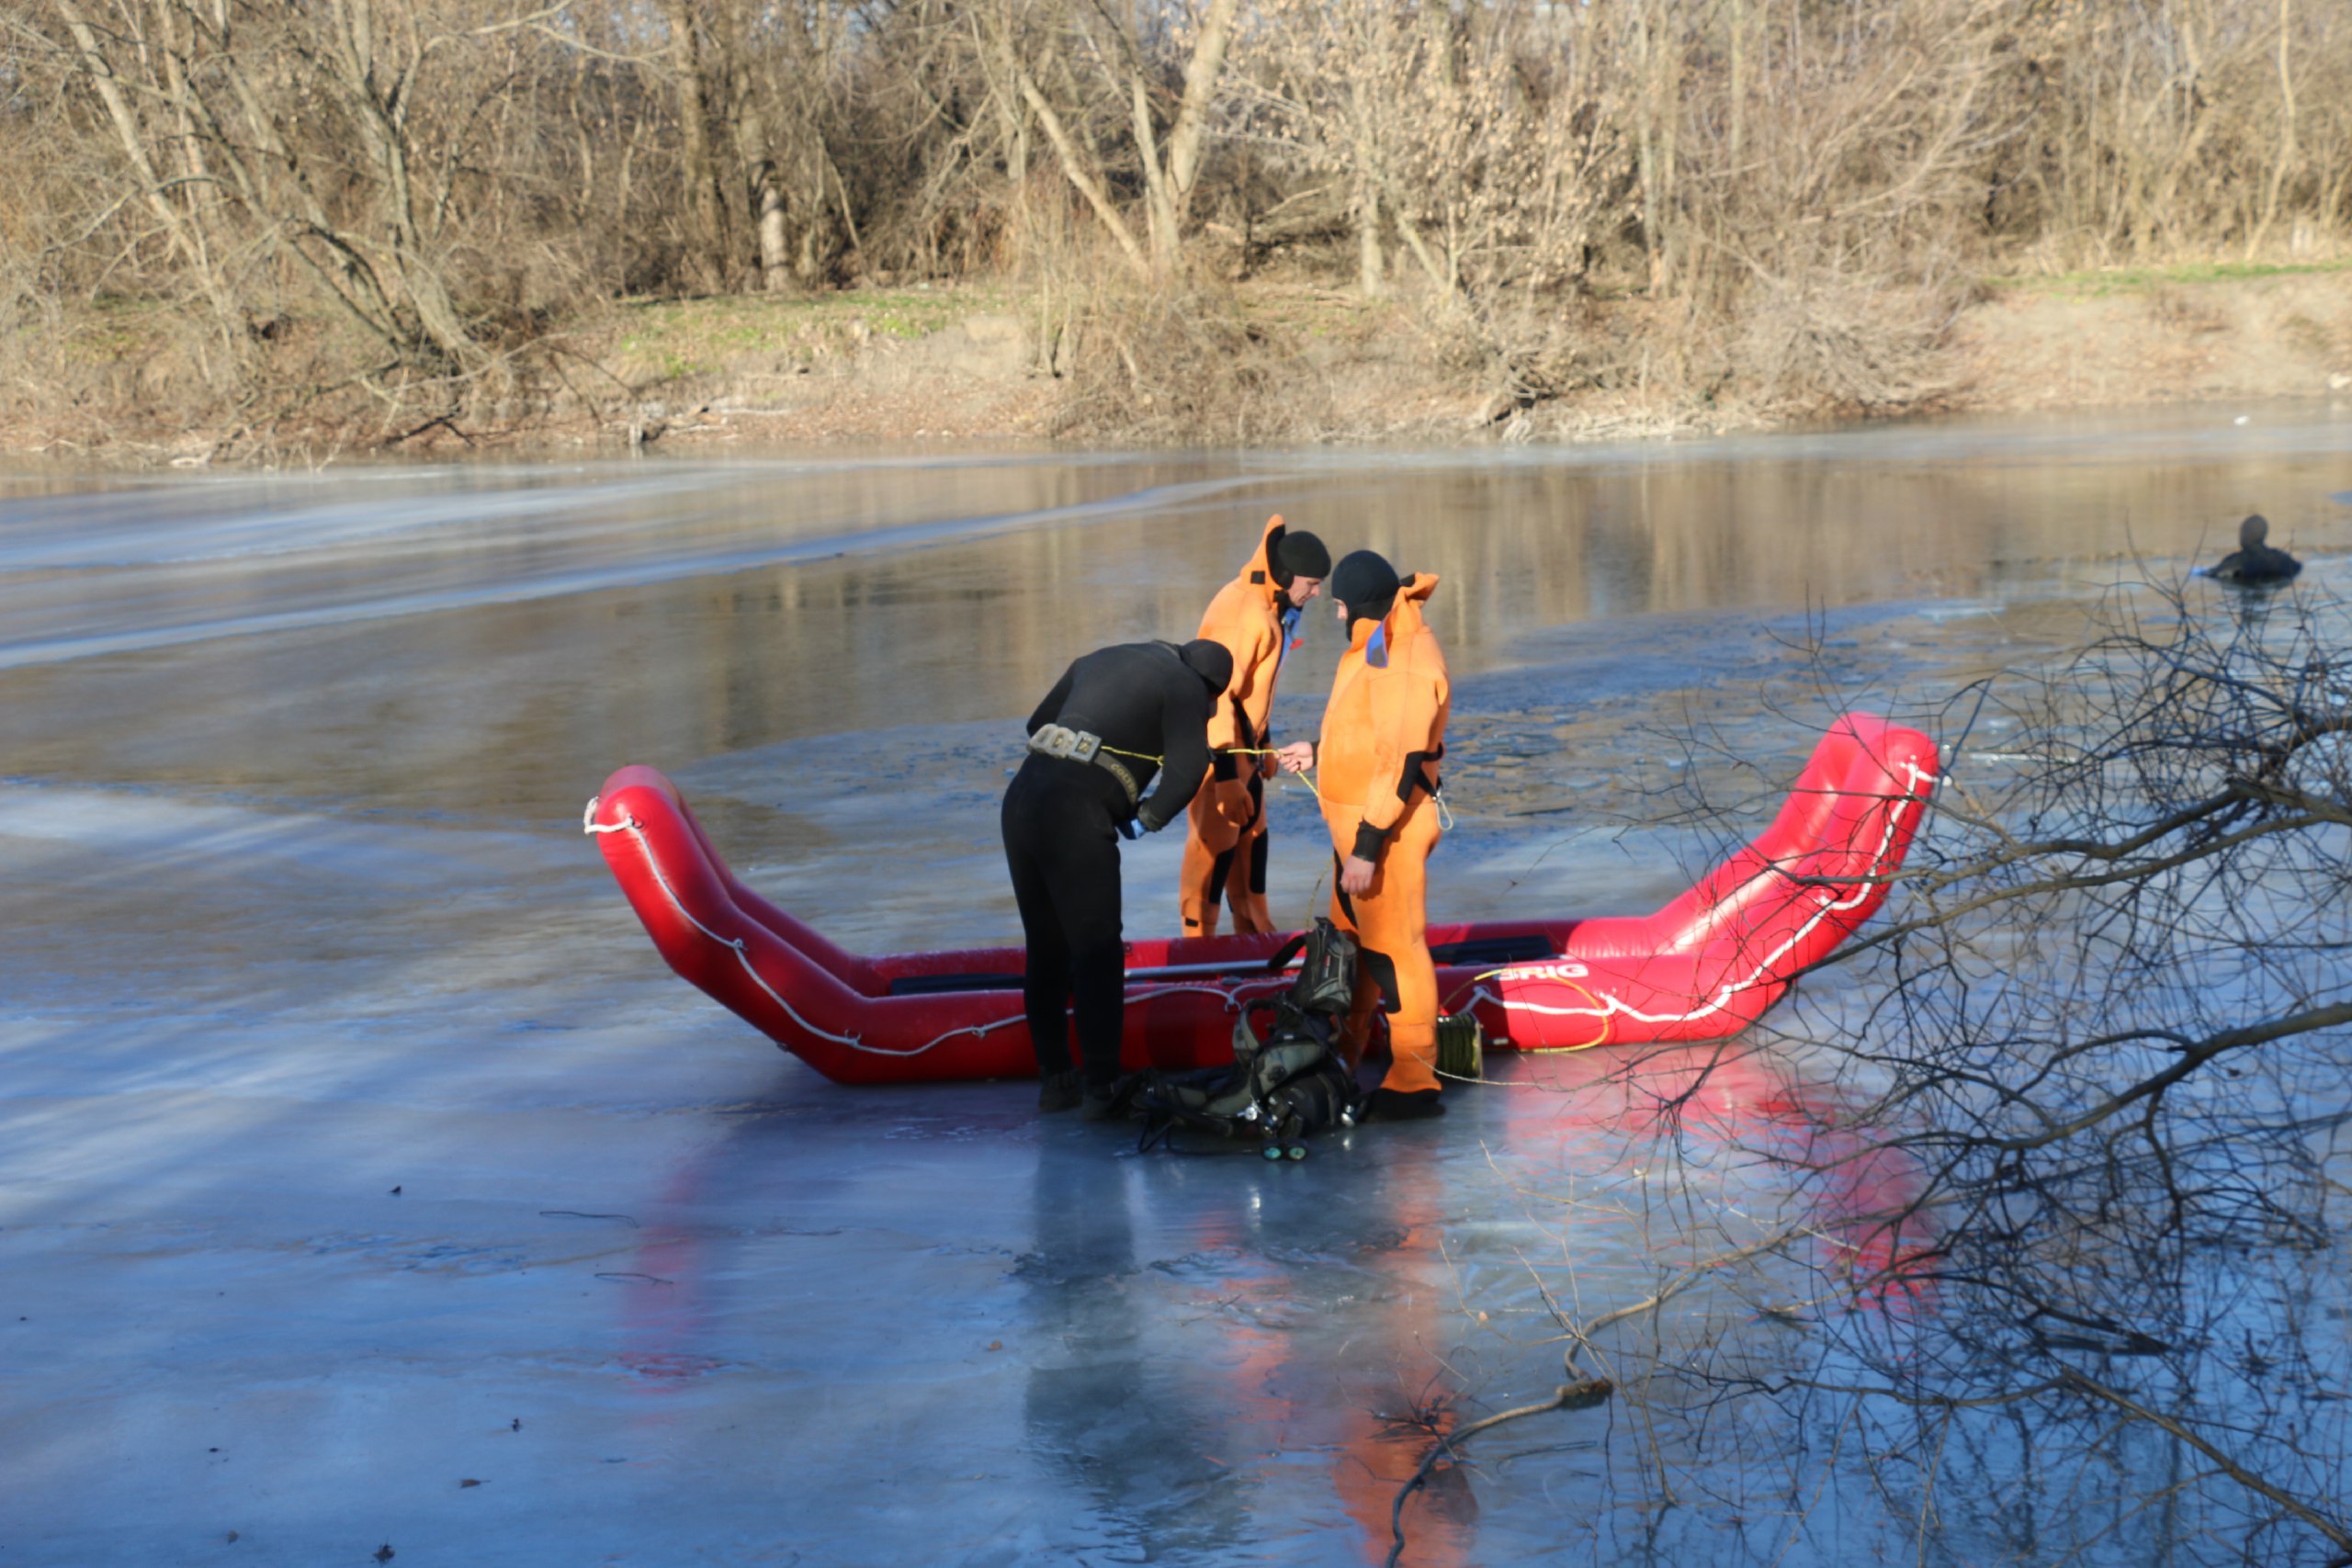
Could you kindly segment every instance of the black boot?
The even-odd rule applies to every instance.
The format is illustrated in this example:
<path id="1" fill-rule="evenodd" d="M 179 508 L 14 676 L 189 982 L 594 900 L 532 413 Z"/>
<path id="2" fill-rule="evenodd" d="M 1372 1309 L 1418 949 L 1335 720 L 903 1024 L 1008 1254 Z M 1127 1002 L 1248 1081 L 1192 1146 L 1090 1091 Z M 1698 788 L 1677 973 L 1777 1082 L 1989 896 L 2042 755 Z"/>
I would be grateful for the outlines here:
<path id="1" fill-rule="evenodd" d="M 1065 1111 L 1080 1107 L 1082 1100 L 1080 1074 L 1074 1069 L 1058 1073 L 1049 1073 L 1042 1075 L 1038 1102 L 1040 1113 L 1053 1113 Z"/>
<path id="2" fill-rule="evenodd" d="M 1433 1118 L 1445 1114 L 1440 1089 L 1432 1089 L 1415 1091 L 1397 1091 L 1384 1087 L 1374 1089 L 1367 1098 L 1363 1120 L 1369 1122 L 1392 1122 Z"/>
<path id="3" fill-rule="evenodd" d="M 1088 1122 L 1101 1122 L 1117 1119 L 1124 1115 L 1126 1108 L 1124 1097 L 1118 1092 L 1119 1085 L 1115 1083 L 1101 1084 L 1090 1083 L 1085 1086 L 1080 1112 L 1081 1119 Z"/>

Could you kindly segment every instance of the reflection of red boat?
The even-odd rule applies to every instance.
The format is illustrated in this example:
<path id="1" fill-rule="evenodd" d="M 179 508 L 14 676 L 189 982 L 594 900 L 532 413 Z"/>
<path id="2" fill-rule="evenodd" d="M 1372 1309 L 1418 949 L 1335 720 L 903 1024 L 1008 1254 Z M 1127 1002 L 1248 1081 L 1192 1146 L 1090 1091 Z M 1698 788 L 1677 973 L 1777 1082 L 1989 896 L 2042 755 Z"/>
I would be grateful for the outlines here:
<path id="1" fill-rule="evenodd" d="M 1743 1028 L 1780 998 L 1796 974 L 1831 951 L 1876 909 L 1916 831 L 1939 771 L 1934 745 L 1924 734 L 1851 713 L 1824 736 L 1771 827 L 1654 916 L 1430 925 L 1428 933 L 1449 1006 L 1477 1012 L 1494 1046 L 1571 1050 L 1602 1043 L 1724 1037 Z M 865 957 L 848 953 L 735 880 L 669 780 L 649 767 L 624 767 L 607 781 L 586 822 L 657 947 L 675 970 L 832 1079 L 852 1083 L 1019 1077 L 1035 1072 L 1020 1002 L 1021 950 L 984 949 Z M 1227 1061 L 1238 1007 L 1287 983 L 1263 969 L 1280 936 L 1234 936 L 1130 942 L 1125 1062 L 1176 1069 Z"/>
<path id="2" fill-rule="evenodd" d="M 1834 1084 L 1810 1080 L 1775 1046 L 1744 1042 L 1704 1044 L 1667 1044 L 1633 1052 L 1588 1053 L 1521 1066 L 1507 1074 L 1515 1092 L 1497 1095 L 1481 1125 L 1503 1129 L 1502 1144 L 1523 1152 L 1547 1150 L 1588 1190 L 1611 1167 L 1656 1165 L 1655 1145 L 1670 1142 L 1690 1162 L 1689 1197 L 1698 1198 L 1717 1181 L 1745 1190 L 1720 1235 L 1685 1235 L 1692 1254 L 1760 1235 L 1803 1214 L 1810 1246 L 1792 1251 L 1828 1276 L 1815 1288 L 1832 1297 L 1850 1288 L 1854 1306 L 1889 1305 L 1907 1313 L 1927 1299 L 1931 1283 L 1923 1266 L 1937 1232 L 1921 1206 L 1927 1178 L 1916 1156 L 1857 1119 L 1857 1110 Z M 1581 1225 L 1645 1224 L 1637 1209 L 1598 1201 L 1576 1210 L 1573 1223 Z M 1784 1190 L 1796 1200 L 1776 1221 L 1765 1192 Z M 1562 1141 L 1578 1132 L 1588 1142 Z"/>

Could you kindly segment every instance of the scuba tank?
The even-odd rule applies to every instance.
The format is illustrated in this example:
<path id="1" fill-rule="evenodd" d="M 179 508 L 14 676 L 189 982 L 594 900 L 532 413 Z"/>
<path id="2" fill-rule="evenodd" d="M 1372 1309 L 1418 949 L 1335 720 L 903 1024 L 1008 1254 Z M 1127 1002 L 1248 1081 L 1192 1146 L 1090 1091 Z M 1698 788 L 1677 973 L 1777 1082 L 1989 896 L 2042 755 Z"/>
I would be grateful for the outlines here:
<path id="1" fill-rule="evenodd" d="M 1269 958 L 1268 969 L 1279 972 L 1295 954 L 1303 954 L 1299 971 L 1287 993 L 1250 1004 L 1235 1024 L 1233 1065 L 1179 1074 L 1146 1073 L 1132 1090 L 1132 1103 L 1145 1120 L 1139 1148 L 1164 1142 L 1180 1127 L 1209 1132 L 1227 1139 L 1256 1138 L 1266 1159 L 1305 1158 L 1304 1138 L 1327 1129 L 1352 1127 L 1363 1104 L 1352 1074 L 1332 1048 L 1333 1032 L 1351 1000 L 1359 957 L 1357 941 L 1324 918 Z M 1271 1015 L 1262 1037 L 1253 1021 Z"/>

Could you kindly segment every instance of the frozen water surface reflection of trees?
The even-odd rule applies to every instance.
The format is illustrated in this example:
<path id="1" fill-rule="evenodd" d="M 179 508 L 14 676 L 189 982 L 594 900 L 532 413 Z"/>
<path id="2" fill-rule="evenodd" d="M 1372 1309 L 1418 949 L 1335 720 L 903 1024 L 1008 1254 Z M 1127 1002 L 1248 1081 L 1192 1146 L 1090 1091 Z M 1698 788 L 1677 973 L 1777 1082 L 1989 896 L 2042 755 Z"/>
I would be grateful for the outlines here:
<path id="1" fill-rule="evenodd" d="M 1029 458 L 373 474 L 169 484 L 13 480 L 0 530 L 0 872 L 13 912 L 0 990 L 0 1544 L 11 1562 L 641 1561 L 858 1562 L 2324 1562 L 2345 1557 L 2346 689 L 2341 430 L 2319 417 L 2242 434 L 2146 424 L 2069 436 L 1971 429 L 1568 456 Z M 1185 625 L 1276 509 L 1440 570 L 1458 691 L 1438 900 L 1449 917 L 1653 908 L 1770 812 L 1819 728 L 1847 706 L 1892 711 L 1948 745 L 1936 815 L 1878 923 L 1748 1035 L 1710 1046 L 1490 1061 L 1441 1124 L 1360 1130 L 1298 1164 L 1130 1153 L 1118 1131 L 1036 1121 L 1024 1084 L 849 1091 L 819 1081 L 662 970 L 577 826 L 581 800 L 620 761 L 669 767 L 747 880 L 849 945 L 878 951 L 1012 935 L 991 832 L 1009 728 L 1074 648 Z M 2249 601 L 2189 577 L 2255 491 L 2312 565 L 2291 591 Z M 1128 929 L 1166 931 L 1175 845 L 1145 841 L 1130 855 Z M 1278 723 L 1303 734 L 1335 649 L 1303 649 Z M 1294 919 L 1314 902 L 1317 857 L 1277 852 L 1275 906 Z M 1312 802 L 1276 794 L 1277 846 L 1312 843 Z"/>

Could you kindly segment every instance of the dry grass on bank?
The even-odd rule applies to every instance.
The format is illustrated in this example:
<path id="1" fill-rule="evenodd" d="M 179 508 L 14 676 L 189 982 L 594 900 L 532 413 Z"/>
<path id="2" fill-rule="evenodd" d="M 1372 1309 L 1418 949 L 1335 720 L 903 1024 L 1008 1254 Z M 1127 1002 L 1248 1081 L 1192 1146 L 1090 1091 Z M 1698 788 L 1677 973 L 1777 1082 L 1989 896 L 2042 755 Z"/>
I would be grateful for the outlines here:
<path id="1" fill-rule="evenodd" d="M 38 330 L 7 334 L 0 446 L 140 462 L 281 460 L 363 452 L 458 455 L 495 446 L 591 446 L 718 438 L 802 443 L 1037 438 L 1085 445 L 1270 445 L 1334 442 L 1522 440 L 1760 426 L 1790 419 L 2323 393 L 2352 385 L 2352 263 L 2294 266 L 2198 264 L 1985 280 L 1961 297 L 1820 288 L 1725 330 L 1637 296 L 1555 302 L 1509 298 L 1480 311 L 1409 298 L 1373 300 L 1313 280 L 1197 278 L 1182 288 L 1149 290 L 1110 270 L 1070 267 L 1029 282 L 621 302 L 564 320 L 462 383 L 338 374 L 349 348 L 332 321 L 278 319 L 244 351 L 263 357 L 269 390 L 224 409 L 208 395 L 207 356 L 224 351 L 196 317 L 129 300 L 73 312 L 52 303 Z"/>

